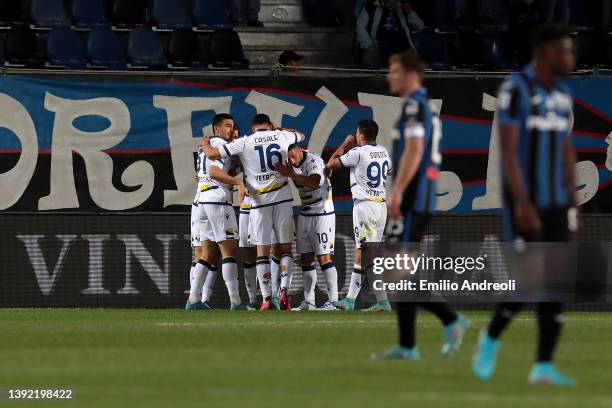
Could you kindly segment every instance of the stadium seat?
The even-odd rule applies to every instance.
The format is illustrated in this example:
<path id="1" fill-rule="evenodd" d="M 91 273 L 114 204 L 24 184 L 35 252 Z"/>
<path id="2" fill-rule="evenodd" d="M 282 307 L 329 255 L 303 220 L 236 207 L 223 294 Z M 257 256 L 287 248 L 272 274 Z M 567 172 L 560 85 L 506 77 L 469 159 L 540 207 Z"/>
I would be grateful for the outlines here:
<path id="1" fill-rule="evenodd" d="M 207 68 L 207 58 L 202 52 L 197 34 L 191 30 L 176 30 L 172 32 L 169 40 L 168 53 L 169 60 L 172 68 L 180 68 L 203 69 Z"/>
<path id="2" fill-rule="evenodd" d="M 232 30 L 217 30 L 211 35 L 208 53 L 209 59 L 213 66 L 242 69 L 248 68 L 249 62 L 244 58 L 241 41 L 237 33 Z"/>
<path id="3" fill-rule="evenodd" d="M 82 69 L 86 68 L 86 60 L 76 32 L 67 27 L 60 27 L 50 31 L 47 40 L 46 53 L 49 66 L 58 67 L 62 67 L 74 69 Z"/>
<path id="4" fill-rule="evenodd" d="M 24 10 L 24 6 L 22 0 L 0 0 L 0 27 L 11 27 L 21 25 L 27 23 L 28 19 Z"/>
<path id="5" fill-rule="evenodd" d="M 607 36 L 597 32 L 582 32 L 575 35 L 574 44 L 577 66 L 580 69 L 587 69 L 597 65 L 604 64 L 606 59 Z"/>
<path id="6" fill-rule="evenodd" d="M 44 65 L 44 61 L 40 54 L 36 33 L 28 28 L 12 28 L 7 34 L 5 38 L 4 51 L 5 65 L 10 66 L 40 67 Z"/>
<path id="7" fill-rule="evenodd" d="M 148 28 L 138 28 L 130 33 L 128 43 L 128 59 L 132 68 L 165 67 L 167 64 L 167 58 L 162 52 L 159 40 L 155 32 Z"/>
<path id="8" fill-rule="evenodd" d="M 117 35 L 109 28 L 102 28 L 90 32 L 87 44 L 87 55 L 92 67 L 101 67 L 118 70 L 126 69 L 127 65 L 127 61 Z"/>
<path id="9" fill-rule="evenodd" d="M 194 7 L 193 16 L 198 29 L 204 30 L 227 29 L 232 28 L 232 24 L 229 18 L 226 8 L 224 0 L 195 0 Z"/>
<path id="10" fill-rule="evenodd" d="M 454 0 L 433 0 L 433 11 L 435 26 L 439 31 L 448 32 L 453 32 L 457 29 L 454 20 Z"/>
<path id="11" fill-rule="evenodd" d="M 102 0 L 72 0 L 71 8 L 70 8 L 72 20 L 75 27 L 82 28 L 91 29 L 111 26 L 106 16 L 105 6 Z"/>
<path id="12" fill-rule="evenodd" d="M 480 35 L 476 32 L 460 31 L 453 36 L 451 52 L 450 58 L 453 66 L 460 68 L 475 69 L 479 70 L 483 69 L 487 69 L 491 67 L 493 43 L 492 37 Z"/>
<path id="13" fill-rule="evenodd" d="M 569 22 L 568 24 L 571 30 L 577 32 L 585 32 L 592 31 L 594 27 L 592 23 L 589 20 L 589 16 L 586 5 L 584 0 L 569 0 Z"/>
<path id="14" fill-rule="evenodd" d="M 152 18 L 157 29 L 165 30 L 169 30 L 185 28 L 192 28 L 193 23 L 192 22 L 187 11 L 185 0 L 154 0 L 152 6 Z"/>
<path id="15" fill-rule="evenodd" d="M 447 41 L 442 35 L 438 34 L 431 30 L 422 30 L 421 32 L 415 33 L 412 36 L 414 44 L 419 54 L 426 62 L 428 68 L 435 70 L 447 70 L 451 68 L 449 61 L 449 55 Z"/>
<path id="16" fill-rule="evenodd" d="M 123 28 L 130 28 L 140 26 L 147 24 L 147 0 L 114 0 L 112 7 L 112 19 L 113 25 L 120 29 Z"/>
<path id="17" fill-rule="evenodd" d="M 65 27 L 71 25 L 67 15 L 63 0 L 32 0 L 31 15 L 36 28 L 49 29 L 59 27 Z"/>

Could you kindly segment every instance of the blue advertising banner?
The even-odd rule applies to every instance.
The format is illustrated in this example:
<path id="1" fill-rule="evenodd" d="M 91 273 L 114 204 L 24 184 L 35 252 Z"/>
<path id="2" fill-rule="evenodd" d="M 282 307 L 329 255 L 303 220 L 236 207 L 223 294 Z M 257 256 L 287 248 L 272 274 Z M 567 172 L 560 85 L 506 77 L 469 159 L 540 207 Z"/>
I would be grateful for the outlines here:
<path id="1" fill-rule="evenodd" d="M 306 147 L 327 159 L 348 133 L 353 133 L 360 118 L 374 118 L 380 125 L 379 143 L 391 149 L 395 136 L 394 126 L 402 100 L 388 94 L 384 78 L 352 76 L 303 77 L 283 76 L 278 78 L 241 75 L 192 78 L 188 80 L 107 77 L 102 74 L 94 78 L 38 77 L 6 75 L 0 78 L 0 187 L 4 193 L 0 196 L 0 211 L 76 211 L 91 212 L 184 210 L 192 201 L 195 188 L 193 159 L 198 137 L 212 134 L 211 122 L 215 113 L 228 112 L 235 117 L 244 134 L 249 133 L 251 119 L 256 112 L 268 114 L 276 125 L 302 130 L 307 136 Z M 439 196 L 438 210 L 459 213 L 497 210 L 500 206 L 499 150 L 495 125 L 495 94 L 501 78 L 456 78 L 430 78 L 426 80 L 434 108 L 440 112 L 443 125 L 442 153 L 443 163 L 438 192 Z M 612 92 L 612 79 L 584 77 L 569 80 L 575 99 L 573 140 L 580 160 L 576 165 L 579 196 L 585 212 L 612 213 L 612 105 L 606 100 Z M 337 212 L 350 212 L 352 207 L 347 173 L 340 172 L 332 179 Z"/>

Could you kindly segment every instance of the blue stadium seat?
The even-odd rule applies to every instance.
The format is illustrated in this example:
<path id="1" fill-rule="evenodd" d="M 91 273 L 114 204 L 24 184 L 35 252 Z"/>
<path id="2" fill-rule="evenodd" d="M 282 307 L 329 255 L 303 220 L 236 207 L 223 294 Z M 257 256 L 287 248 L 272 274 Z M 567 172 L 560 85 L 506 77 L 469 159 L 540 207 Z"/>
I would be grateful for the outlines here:
<path id="1" fill-rule="evenodd" d="M 48 62 L 54 66 L 60 66 L 73 69 L 81 69 L 86 68 L 86 60 L 76 32 L 67 27 L 62 27 L 51 30 L 48 36 L 46 50 Z"/>
<path id="2" fill-rule="evenodd" d="M 127 61 L 117 35 L 109 28 L 100 28 L 90 32 L 87 44 L 87 56 L 93 67 L 103 67 L 116 70 L 122 70 L 127 68 Z"/>
<path id="3" fill-rule="evenodd" d="M 152 6 L 152 18 L 155 24 L 158 29 L 167 30 L 186 28 L 192 28 L 193 23 L 192 22 L 187 11 L 185 0 L 154 0 Z"/>
<path id="4" fill-rule="evenodd" d="M 193 16 L 198 29 L 205 30 L 225 29 L 232 28 L 232 24 L 229 18 L 226 8 L 224 0 L 195 0 Z"/>
<path id="5" fill-rule="evenodd" d="M 35 32 L 25 27 L 18 27 L 10 30 L 5 37 L 4 46 L 4 53 L 5 65 L 10 66 L 41 67 L 45 64 L 39 49 L 38 40 Z"/>
<path id="6" fill-rule="evenodd" d="M 412 36 L 414 44 L 419 54 L 427 64 L 427 67 L 434 70 L 446 70 L 450 69 L 448 46 L 447 41 L 440 35 L 431 30 L 422 30 L 421 32 L 415 33 Z"/>
<path id="7" fill-rule="evenodd" d="M 128 59 L 132 68 L 165 67 L 167 64 L 167 58 L 162 52 L 159 40 L 155 32 L 148 28 L 138 28 L 130 33 L 128 43 Z"/>
<path id="8" fill-rule="evenodd" d="M 232 30 L 215 30 L 210 38 L 208 53 L 208 57 L 212 67 L 236 69 L 248 69 L 249 65 L 249 61 L 244 58 L 243 54 L 242 45 L 238 33 Z"/>
<path id="9" fill-rule="evenodd" d="M 28 19 L 25 13 L 24 9 L 23 0 L 0 0 L 0 26 L 5 27 L 9 27 L 23 25 L 27 22 Z"/>
<path id="10" fill-rule="evenodd" d="M 32 0 L 31 15 L 35 25 L 38 28 L 48 29 L 58 27 L 65 27 L 71 25 L 65 9 L 63 0 Z"/>
<path id="11" fill-rule="evenodd" d="M 71 9 L 70 8 L 73 24 L 78 28 L 84 28 L 91 29 L 111 26 L 106 16 L 105 6 L 102 0 L 72 0 Z"/>
<path id="12" fill-rule="evenodd" d="M 433 12 L 435 23 L 435 27 L 441 31 L 448 32 L 452 32 L 456 30 L 456 25 L 454 20 L 455 8 L 454 0 L 433 0 Z"/>
<path id="13" fill-rule="evenodd" d="M 113 25 L 119 28 L 129 28 L 137 26 L 141 26 L 147 24 L 146 12 L 148 5 L 148 0 L 113 0 L 111 9 L 112 11 L 112 19 Z"/>
<path id="14" fill-rule="evenodd" d="M 592 31 L 594 27 L 591 21 L 589 21 L 589 16 L 587 11 L 587 7 L 584 0 L 569 0 L 569 21 L 568 25 L 572 31 L 581 32 L 585 32 Z"/>

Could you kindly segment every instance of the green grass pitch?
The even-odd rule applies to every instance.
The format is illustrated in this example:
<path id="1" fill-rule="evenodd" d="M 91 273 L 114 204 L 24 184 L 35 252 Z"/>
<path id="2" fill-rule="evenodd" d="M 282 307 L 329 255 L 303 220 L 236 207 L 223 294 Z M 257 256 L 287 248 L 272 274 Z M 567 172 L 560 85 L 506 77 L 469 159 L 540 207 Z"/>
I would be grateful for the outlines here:
<path id="1" fill-rule="evenodd" d="M 53 406 L 119 407 L 264 407 L 448 407 L 612 407 L 611 372 L 612 313 L 569 313 L 557 357 L 559 367 L 579 380 L 579 386 L 570 390 L 528 385 L 527 376 L 535 351 L 536 325 L 531 312 L 525 312 L 512 325 L 504 337 L 496 375 L 492 381 L 484 383 L 472 378 L 470 362 L 478 330 L 489 319 L 489 312 L 468 312 L 473 324 L 461 349 L 450 360 L 440 357 L 441 327 L 431 315 L 421 311 L 418 323 L 418 341 L 422 358 L 417 362 L 376 362 L 368 360 L 370 353 L 384 349 L 396 341 L 395 314 L 381 314 L 321 312 L 302 313 L 153 310 L 0 310 L 0 377 L 1 401 L 6 402 L 7 388 L 73 388 L 75 393 L 73 402 L 54 402 Z M 0 406 L 41 407 L 41 402 L 19 402 Z"/>

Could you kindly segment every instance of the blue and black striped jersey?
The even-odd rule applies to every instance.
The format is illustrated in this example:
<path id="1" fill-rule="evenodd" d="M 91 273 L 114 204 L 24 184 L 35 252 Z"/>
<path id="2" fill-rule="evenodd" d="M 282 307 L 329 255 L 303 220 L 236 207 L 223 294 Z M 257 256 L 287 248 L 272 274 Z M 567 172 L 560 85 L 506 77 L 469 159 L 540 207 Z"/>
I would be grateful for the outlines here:
<path id="1" fill-rule="evenodd" d="M 402 212 L 415 211 L 422 213 L 431 213 L 435 211 L 436 205 L 436 187 L 442 158 L 439 149 L 439 145 L 441 138 L 441 129 L 439 117 L 431 109 L 426 88 L 421 87 L 409 95 L 404 102 L 399 119 L 396 126 L 400 138 L 394 142 L 393 155 L 393 168 L 397 171 L 407 140 L 411 138 L 422 138 L 424 143 L 423 153 L 418 170 L 405 191 L 401 206 Z"/>
<path id="2" fill-rule="evenodd" d="M 564 207 L 570 204 L 570 193 L 567 188 L 566 175 L 564 164 L 566 157 L 564 146 L 571 133 L 573 118 L 572 109 L 573 101 L 568 89 L 562 80 L 557 80 L 551 88 L 546 87 L 536 79 L 533 67 L 528 65 L 523 72 L 511 75 L 503 83 L 500 88 L 497 101 L 498 125 L 516 126 L 519 130 L 518 156 L 523 179 L 531 200 L 537 209 L 547 209 Z"/>

